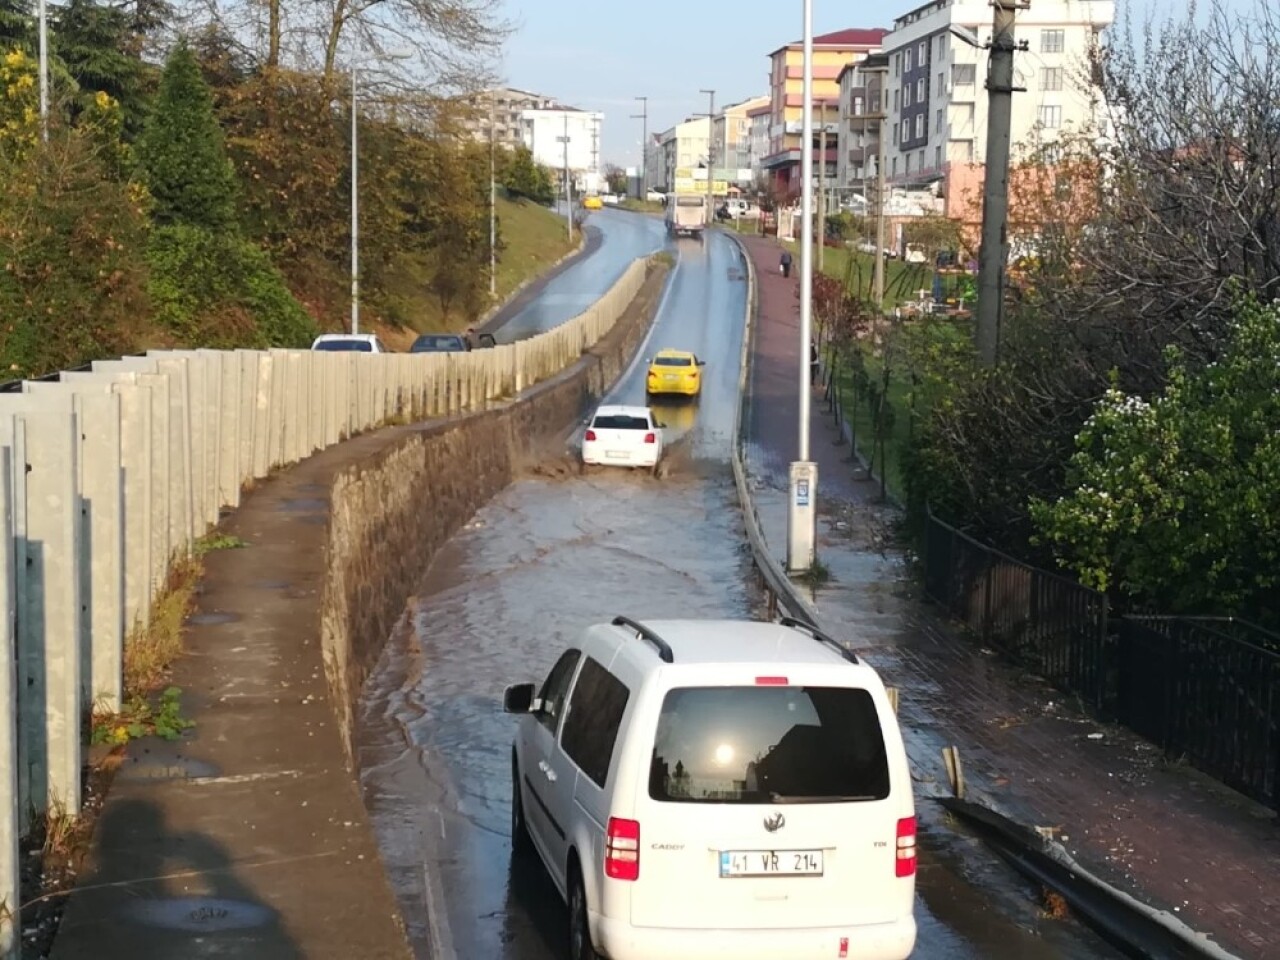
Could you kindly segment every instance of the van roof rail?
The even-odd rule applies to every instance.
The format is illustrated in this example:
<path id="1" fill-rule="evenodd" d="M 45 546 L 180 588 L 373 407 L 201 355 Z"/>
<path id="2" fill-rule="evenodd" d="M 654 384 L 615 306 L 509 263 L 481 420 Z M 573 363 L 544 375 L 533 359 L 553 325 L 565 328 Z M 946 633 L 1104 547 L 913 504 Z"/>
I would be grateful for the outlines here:
<path id="1" fill-rule="evenodd" d="M 833 648 L 846 660 L 854 664 L 859 664 L 860 661 L 856 654 L 822 631 L 808 621 L 788 616 L 782 616 L 778 622 L 782 625 L 795 629 L 808 634 L 816 640 Z"/>
<path id="2" fill-rule="evenodd" d="M 642 624 L 628 617 L 618 615 L 613 618 L 612 624 L 616 626 L 625 626 L 635 630 L 638 636 L 646 641 L 655 648 L 664 663 L 674 663 L 673 650 L 658 634 Z"/>

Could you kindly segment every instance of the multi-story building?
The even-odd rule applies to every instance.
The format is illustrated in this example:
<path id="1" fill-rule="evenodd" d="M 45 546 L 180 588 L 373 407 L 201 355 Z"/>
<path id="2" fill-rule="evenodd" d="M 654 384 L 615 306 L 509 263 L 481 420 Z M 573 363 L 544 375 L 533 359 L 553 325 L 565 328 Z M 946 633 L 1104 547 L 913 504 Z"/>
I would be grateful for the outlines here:
<path id="1" fill-rule="evenodd" d="M 559 108 L 558 102 L 552 97 L 518 89 L 505 87 L 482 91 L 468 97 L 469 115 L 463 122 L 466 129 L 478 140 L 489 142 L 491 125 L 495 142 L 509 148 L 523 143 L 523 113 L 527 110 L 546 110 Z"/>
<path id="2" fill-rule="evenodd" d="M 770 98 L 771 116 L 768 153 L 761 162 L 762 169 L 767 172 L 776 196 L 796 197 L 800 194 L 801 140 L 803 117 L 803 44 L 795 41 L 770 53 Z M 829 133 L 834 135 L 838 118 L 839 74 L 845 65 L 879 49 L 887 31 L 880 29 L 848 29 L 814 37 L 812 69 L 815 145 L 821 126 L 829 123 Z M 823 164 L 829 177 L 835 175 L 835 137 L 830 135 L 830 146 L 824 156 L 815 151 L 815 177 L 820 172 L 816 165 Z"/>
<path id="3" fill-rule="evenodd" d="M 763 95 L 726 106 L 712 120 L 712 147 L 715 168 L 730 171 L 749 170 L 751 165 L 750 120 L 750 111 L 769 106 L 769 97 Z"/>
<path id="4" fill-rule="evenodd" d="M 658 142 L 657 162 L 648 174 L 650 185 L 666 191 L 692 191 L 694 178 L 692 171 L 707 162 L 710 127 L 710 121 L 706 116 L 687 119 L 655 136 Z"/>
<path id="5" fill-rule="evenodd" d="M 521 112 L 522 140 L 532 153 L 535 161 L 555 171 L 560 171 L 567 167 L 573 177 L 577 189 L 595 193 L 600 187 L 602 166 L 601 157 L 601 133 L 603 114 L 562 106 L 554 109 L 528 109 Z"/>
<path id="6" fill-rule="evenodd" d="M 890 61 L 890 141 L 888 147 L 888 177 L 897 186 L 929 190 L 944 198 L 945 215 L 973 222 L 984 171 L 988 100 L 983 79 L 987 71 L 992 12 L 988 0 L 932 0 L 898 18 L 882 46 Z M 1015 88 L 1011 132 L 1016 151 L 1037 143 L 1051 143 L 1069 130 L 1084 131 L 1098 114 L 1099 91 L 1092 83 L 1087 58 L 1115 17 L 1115 0 L 1038 0 L 1016 14 L 1015 39 L 1027 42 L 1029 49 L 1015 53 Z M 961 33 L 976 39 L 977 48 L 962 40 Z"/>
<path id="7" fill-rule="evenodd" d="M 889 68 L 889 56 L 883 53 L 872 53 L 860 60 L 845 66 L 838 77 L 840 113 L 837 153 L 836 193 L 850 201 L 850 207 L 859 212 L 867 208 L 867 201 L 873 199 L 878 168 L 881 123 L 887 128 L 889 120 L 883 113 Z"/>
<path id="8" fill-rule="evenodd" d="M 748 166 L 751 171 L 753 182 L 758 182 L 761 176 L 763 162 L 769 151 L 769 132 L 772 114 L 770 99 L 766 97 L 763 104 L 748 111 Z"/>

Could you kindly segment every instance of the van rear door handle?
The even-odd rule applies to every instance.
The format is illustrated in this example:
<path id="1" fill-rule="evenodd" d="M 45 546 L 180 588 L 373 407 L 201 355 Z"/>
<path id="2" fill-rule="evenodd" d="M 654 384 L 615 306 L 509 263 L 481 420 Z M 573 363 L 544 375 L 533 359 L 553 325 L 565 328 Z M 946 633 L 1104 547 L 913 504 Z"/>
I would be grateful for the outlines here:
<path id="1" fill-rule="evenodd" d="M 544 774 L 549 781 L 554 782 L 557 778 L 555 771 L 545 761 L 539 761 L 539 768 Z"/>

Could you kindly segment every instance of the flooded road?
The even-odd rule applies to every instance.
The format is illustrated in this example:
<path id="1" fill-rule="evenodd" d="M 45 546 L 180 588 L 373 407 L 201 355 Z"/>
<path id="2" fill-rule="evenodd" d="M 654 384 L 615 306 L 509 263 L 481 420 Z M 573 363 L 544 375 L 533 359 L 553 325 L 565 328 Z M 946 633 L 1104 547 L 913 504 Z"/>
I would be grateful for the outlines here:
<path id="1" fill-rule="evenodd" d="M 418 956 L 424 960 L 565 960 L 567 914 L 541 867 L 513 867 L 510 858 L 510 751 L 515 722 L 500 711 L 504 685 L 543 678 L 560 651 L 587 625 L 621 613 L 636 617 L 742 617 L 759 615 L 729 463 L 746 290 L 738 254 L 727 237 L 713 234 L 705 243 L 682 241 L 652 335 L 609 400 L 643 403 L 645 358 L 664 346 L 691 350 L 707 360 L 703 397 L 693 404 L 661 404 L 659 416 L 671 429 L 670 475 L 660 481 L 645 473 L 606 471 L 579 476 L 569 457 L 529 474 L 494 499 L 438 555 L 367 686 L 360 713 L 362 782 L 386 864 Z M 1079 958 L 1106 956 L 1071 924 L 1047 923 L 1010 874 L 981 850 L 947 833 L 946 843 L 926 831 L 922 838 L 917 958 Z"/>
<path id="2" fill-rule="evenodd" d="M 660 218 L 616 210 L 604 209 L 588 213 L 585 223 L 588 228 L 599 232 L 598 246 L 580 260 L 574 262 L 548 282 L 536 297 L 516 309 L 494 333 L 498 343 L 508 343 L 529 337 L 553 328 L 585 310 L 602 297 L 636 258 L 648 255 L 662 248 L 665 242 L 664 224 Z"/>

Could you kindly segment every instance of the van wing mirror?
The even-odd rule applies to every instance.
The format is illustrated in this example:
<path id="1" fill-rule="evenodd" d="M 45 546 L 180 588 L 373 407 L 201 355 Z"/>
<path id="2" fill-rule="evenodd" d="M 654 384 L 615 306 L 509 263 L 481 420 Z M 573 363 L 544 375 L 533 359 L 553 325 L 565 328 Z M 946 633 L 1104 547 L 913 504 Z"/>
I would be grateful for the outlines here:
<path id="1" fill-rule="evenodd" d="M 535 688 L 533 683 L 522 683 L 509 686 L 505 689 L 503 699 L 503 708 L 505 713 L 520 714 L 531 713 L 535 707 Z"/>

